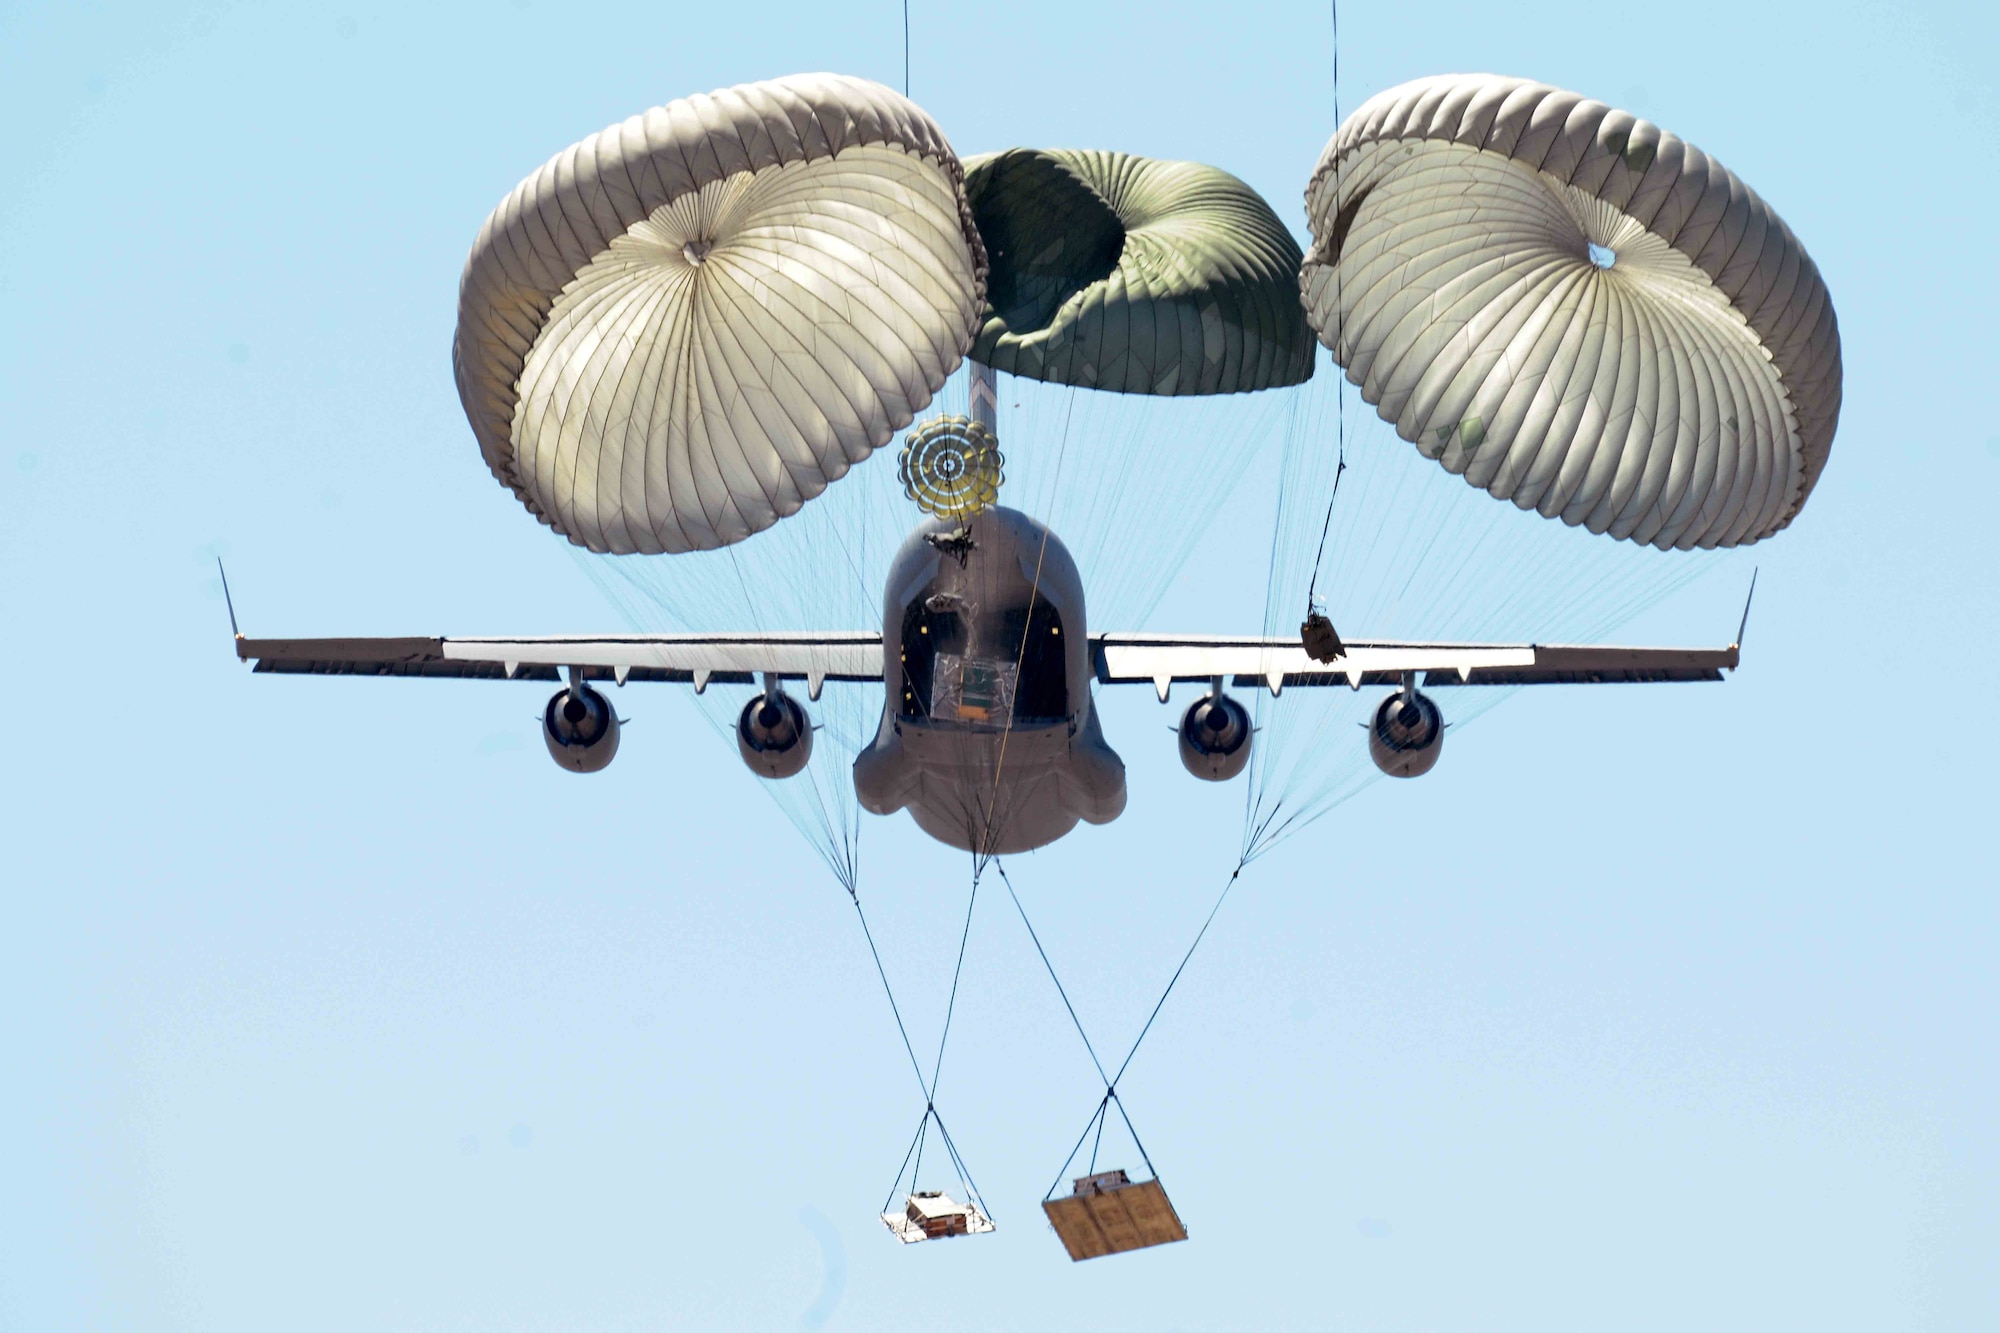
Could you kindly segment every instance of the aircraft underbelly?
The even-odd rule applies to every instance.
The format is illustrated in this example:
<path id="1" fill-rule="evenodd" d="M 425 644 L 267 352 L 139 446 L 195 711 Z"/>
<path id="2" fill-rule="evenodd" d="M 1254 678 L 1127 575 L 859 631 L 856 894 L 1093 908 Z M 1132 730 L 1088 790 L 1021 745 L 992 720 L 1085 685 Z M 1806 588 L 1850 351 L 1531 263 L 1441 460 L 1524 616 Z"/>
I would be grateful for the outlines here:
<path id="1" fill-rule="evenodd" d="M 1069 724 L 1002 731 L 915 724 L 888 716 L 876 742 L 857 759 L 853 777 L 863 807 L 883 816 L 907 807 L 918 826 L 934 838 L 960 849 L 992 854 L 1011 854 L 1046 845 L 1068 833 L 1078 822 L 1107 823 L 1123 811 L 1126 795 L 1122 762 L 1104 741 L 1092 709 L 1073 733 Z"/>

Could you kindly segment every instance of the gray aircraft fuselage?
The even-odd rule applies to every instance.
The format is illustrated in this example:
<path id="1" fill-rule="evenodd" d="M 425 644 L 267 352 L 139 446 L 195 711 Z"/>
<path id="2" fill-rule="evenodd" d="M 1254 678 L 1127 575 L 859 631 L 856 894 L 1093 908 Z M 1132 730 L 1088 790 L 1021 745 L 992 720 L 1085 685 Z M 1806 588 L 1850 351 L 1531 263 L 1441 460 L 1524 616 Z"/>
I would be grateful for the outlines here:
<path id="1" fill-rule="evenodd" d="M 1015 510 L 995 507 L 967 520 L 929 518 L 902 543 L 886 580 L 883 621 L 885 708 L 876 739 L 853 763 L 855 790 L 864 809 L 886 816 L 906 807 L 922 830 L 949 845 L 983 854 L 1011 854 L 1048 844 L 1083 822 L 1103 824 L 1119 816 L 1126 803 L 1124 765 L 1102 736 L 1091 695 L 1092 675 L 1082 580 L 1066 548 L 1047 528 Z"/>

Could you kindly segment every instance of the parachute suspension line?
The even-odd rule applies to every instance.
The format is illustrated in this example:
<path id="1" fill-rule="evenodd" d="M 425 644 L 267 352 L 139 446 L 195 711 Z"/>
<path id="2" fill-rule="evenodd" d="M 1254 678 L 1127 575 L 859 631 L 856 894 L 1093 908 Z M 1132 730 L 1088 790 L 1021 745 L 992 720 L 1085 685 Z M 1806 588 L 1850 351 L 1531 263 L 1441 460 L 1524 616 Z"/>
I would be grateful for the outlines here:
<path id="1" fill-rule="evenodd" d="M 1010 707 L 1001 735 L 987 810 L 977 842 L 979 849 L 975 856 L 975 892 L 978 876 L 992 856 L 991 849 L 994 839 L 993 823 L 1008 744 L 1014 724 L 1014 710 Z M 1033 629 L 1033 611 L 1039 596 L 1039 588 L 1050 532 L 1044 523 L 1038 550 L 1027 613 L 1015 666 L 1016 678 L 1024 664 L 1029 635 Z M 1051 495 L 1058 490 L 1073 417 L 1076 389 L 1071 385 L 1051 486 Z"/>
<path id="2" fill-rule="evenodd" d="M 1105 1091 L 1093 1115 L 1065 1160 L 1044 1199 L 1052 1198 L 1086 1138 L 1095 1131 L 1098 1140 L 1093 1145 L 1091 1160 L 1093 1174 L 1108 1106 L 1116 1104 L 1129 1136 L 1149 1171 L 1156 1179 L 1158 1174 L 1115 1090 L 1115 1081 L 1107 1075 L 1090 1039 L 1009 878 L 1002 863 L 996 859 L 994 863 L 1046 970 L 1055 986 L 1100 1078 L 1105 1083 Z"/>
<path id="3" fill-rule="evenodd" d="M 1289 728 L 1271 728 L 1260 760 L 1252 765 L 1246 786 L 1244 831 L 1239 851 L 1239 871 L 1281 841 L 1311 809 L 1286 810 L 1288 799 L 1295 794 L 1283 780 L 1276 780 Z M 1272 546 L 1267 570 L 1266 633 L 1270 633 L 1275 622 L 1274 612 L 1283 594 L 1280 568 L 1285 544 L 1286 476 L 1293 450 L 1308 448 L 1319 420 L 1310 403 L 1306 409 L 1307 421 L 1301 427 L 1295 415 L 1287 436 L 1275 508 Z M 1307 599 L 1307 616 L 1316 613 L 1316 582 L 1328 541 L 1341 480 L 1347 470 L 1344 424 L 1344 386 L 1337 361 L 1334 368 L 1338 450 L 1336 470 L 1313 564 Z M 1320 727 L 1304 740 L 1309 747 L 1325 743 Z M 1259 717 L 1266 707 L 1277 707 L 1276 699 L 1259 697 Z M 1355 513 L 1352 505 L 1344 522 L 1343 547 Z M 1266 805 L 1275 784 L 1280 794 Z"/>
<path id="4" fill-rule="evenodd" d="M 837 795 L 830 797 L 816 769 L 809 766 L 805 773 L 813 796 L 810 806 L 810 816 L 817 824 L 822 835 L 820 839 L 808 838 L 835 878 L 850 893 L 858 912 L 858 847 L 860 835 L 860 810 L 853 809 L 851 821 L 842 813 Z M 763 632 L 766 622 L 757 598 L 753 594 L 735 545 L 724 548 L 745 615 L 755 630 Z M 835 537 L 845 557 L 847 549 L 836 527 Z M 849 556 L 849 568 L 860 578 Z"/>
<path id="5" fill-rule="evenodd" d="M 1347 469 L 1345 454 L 1344 421 L 1344 411 L 1338 411 L 1337 415 L 1341 418 L 1337 426 L 1338 450 L 1337 470 L 1327 507 L 1309 584 L 1306 614 L 1311 615 L 1315 609 L 1316 585 L 1317 578 L 1323 558 L 1341 479 Z M 1336 385 L 1336 395 L 1344 402 L 1344 396 Z"/>
<path id="6" fill-rule="evenodd" d="M 884 990 L 919 1086 L 928 1103 L 930 1099 L 930 1090 L 926 1083 L 916 1054 L 877 948 L 856 891 L 850 887 L 849 893 Z"/>
<path id="7" fill-rule="evenodd" d="M 910 31 L 909 0 L 903 0 L 902 10 L 903 14 L 903 92 L 906 98 L 910 95 Z"/>
<path id="8" fill-rule="evenodd" d="M 981 877 L 976 868 L 972 878 L 970 894 L 944 1020 L 929 1088 L 929 1097 L 934 1101 L 939 1081 L 948 1037 L 955 1009 L 955 1002 L 964 963 Z"/>
<path id="9" fill-rule="evenodd" d="M 808 767 L 807 774 L 815 796 L 814 805 L 825 839 L 824 845 L 816 844 L 816 848 L 828 865 L 836 880 L 854 896 L 858 908 L 859 847 L 859 824 L 851 830 L 844 819 L 837 821 L 817 774 Z"/>
<path id="10" fill-rule="evenodd" d="M 1240 876 L 1245 864 L 1239 861 L 1169 981 L 1167 985 L 1110 1083 L 1114 1099 L 1116 1084 L 1123 1076 L 1193 956 Z"/>
<path id="11" fill-rule="evenodd" d="M 913 1194 L 917 1191 L 922 1159 L 922 1151 L 930 1125 L 935 1122 L 948 1159 L 961 1182 L 966 1186 L 970 1199 L 988 1219 L 993 1216 L 965 1165 L 940 1115 L 932 1104 L 927 1106 L 917 1131 L 886 1197 L 882 1212 L 887 1212 L 899 1192 L 903 1191 L 905 1179 L 909 1182 L 908 1192 Z"/>
<path id="12" fill-rule="evenodd" d="M 995 865 L 1053 983 L 1105 1087 L 1098 1106 L 1061 1167 L 1044 1199 L 1052 1198 L 1085 1141 L 1095 1135 L 1090 1161 L 1093 1174 L 1109 1108 L 1115 1107 L 1148 1171 L 1157 1179 L 1158 1173 L 1117 1093 L 1117 1087 L 1238 879 L 1248 859 L 1244 858 L 1236 866 L 1114 1075 L 1106 1075 L 1103 1065 L 1004 868 L 996 858 Z"/>
<path id="13" fill-rule="evenodd" d="M 977 1205 L 990 1219 L 991 1215 L 970 1176 L 935 1106 L 935 1100 L 955 1008 L 956 995 L 959 988 L 979 886 L 980 875 L 975 868 L 956 962 L 936 1058 L 926 1093 L 926 1109 L 919 1125 L 914 1147 L 914 1163 L 910 1171 L 910 1189 L 913 1194 L 918 1190 L 926 1130 L 929 1124 L 935 1121 L 949 1159 Z M 902 1177 L 899 1172 L 896 1184 L 900 1185 Z M 897 1186 L 892 1186 L 891 1199 Z"/>
<path id="14" fill-rule="evenodd" d="M 990 1221 L 993 1215 L 966 1166 L 941 1116 L 932 1105 L 926 1107 L 926 1120 L 936 1124 L 948 1157 L 958 1177 L 966 1186 L 971 1200 Z M 911 1177 L 911 1191 L 916 1192 L 917 1178 L 913 1169 Z M 923 1128 L 920 1124 L 920 1139 Z"/>
<path id="15" fill-rule="evenodd" d="M 1073 1146 L 1044 1197 L 1044 1201 L 1052 1199 L 1085 1141 L 1090 1138 L 1094 1130 L 1101 1130 L 1101 1125 L 1111 1098 L 1111 1093 L 1107 1090 L 1097 1106 L 1079 1138 Z M 1093 1165 L 1095 1160 L 1095 1148 L 1093 1148 Z"/>
<path id="16" fill-rule="evenodd" d="M 991 1213 L 964 1163 L 934 1102 L 933 1093 L 934 1083 L 927 1084 L 884 966 L 856 892 L 850 887 L 849 892 L 905 1049 L 925 1100 L 925 1107 L 917 1132 L 892 1184 L 888 1198 L 891 1202 L 902 1185 L 905 1168 L 910 1168 L 911 1192 L 915 1192 L 923 1144 L 929 1124 L 935 1122 L 949 1159 L 983 1214 L 991 1218 Z M 957 977 L 955 973 L 953 991 L 955 1000 Z M 942 1037 L 939 1058 L 941 1064 L 943 1048 Z M 960 962 L 962 967 L 963 943 Z"/>
<path id="17" fill-rule="evenodd" d="M 1157 1180 L 1158 1173 L 1114 1089 L 1107 1089 L 1090 1119 L 1059 1170 L 1056 1178 L 1044 1196 L 1044 1202 L 1053 1197 L 1086 1141 L 1095 1137 L 1089 1162 L 1089 1174 L 1094 1174 L 1104 1126 L 1110 1108 L 1117 1108 L 1128 1133 L 1148 1172 Z"/>
<path id="18" fill-rule="evenodd" d="M 790 788 L 791 793 L 811 792 L 811 799 L 781 800 L 775 788 L 767 787 L 780 807 L 842 887 L 852 894 L 858 881 L 860 826 L 859 810 L 846 817 L 837 792 L 829 793 L 818 767 L 812 766 L 802 775 L 806 785 Z M 625 571 L 615 575 L 605 569 L 601 558 L 575 549 L 577 566 L 627 623 L 636 628 L 657 627 L 662 612 L 671 626 L 684 629 L 697 621 L 673 604 L 660 589 Z M 749 624 L 761 631 L 767 622 L 752 597 L 733 546 L 717 554 L 718 568 L 724 555 L 728 562 L 727 580 L 733 583 Z M 697 714 L 721 739 L 733 740 L 731 723 L 696 703 Z"/>
<path id="19" fill-rule="evenodd" d="M 1295 814 L 1289 816 L 1281 823 L 1277 822 L 1286 802 L 1281 795 L 1260 818 L 1247 819 L 1240 864 L 1246 866 L 1274 845 L 1299 816 Z"/>
<path id="20" fill-rule="evenodd" d="M 920 1123 L 917 1133 L 913 1138 L 884 1202 L 881 1211 L 888 1212 L 909 1170 L 913 1156 L 917 1153 L 920 1143 L 929 1124 L 930 1118 L 928 1112 Z"/>
<path id="21" fill-rule="evenodd" d="M 860 901 L 853 884 L 847 887 L 907 1055 L 926 1103 L 916 1132 L 895 1177 L 883 1209 L 885 1213 L 903 1184 L 907 1172 L 911 1194 L 917 1191 L 928 1128 L 934 1122 L 953 1168 L 982 1213 L 990 1219 L 992 1214 L 964 1162 L 934 1102 L 955 1007 L 980 880 L 975 873 L 946 1012 L 932 1075 L 926 1080 Z"/>
<path id="22" fill-rule="evenodd" d="M 1108 1086 L 1111 1082 L 1066 992 L 1004 869 L 1004 865 L 996 860 L 995 865 L 1051 979 L 1055 985 L 1069 1015 L 1102 1081 Z"/>
<path id="23" fill-rule="evenodd" d="M 1342 271 L 1337 256 L 1334 268 L 1335 299 L 1334 306 L 1334 346 L 1337 447 L 1339 460 L 1309 583 L 1306 613 L 1309 618 L 1315 611 L 1316 582 L 1325 548 L 1341 477 L 1346 469 L 1345 447 L 1344 376 L 1338 359 L 1343 343 L 1344 303 L 1342 299 Z M 1330 0 L 1332 39 L 1332 88 L 1335 135 L 1341 122 L 1339 84 L 1340 77 L 1338 0 Z M 1334 163 L 1334 199 L 1341 201 L 1341 157 L 1336 155 Z"/>
<path id="24" fill-rule="evenodd" d="M 1006 754 L 1014 723 L 1014 710 L 1010 707 L 1001 735 L 987 809 L 977 841 L 975 878 L 990 858 L 995 836 L 994 822 Z M 1051 501 L 1060 493 L 1060 482 L 1073 420 L 1076 396 L 1074 368 L 1081 340 L 1073 337 L 1070 343 L 1069 373 L 1064 377 L 1070 382 L 1056 459 L 1049 486 Z M 1029 634 L 1033 631 L 1033 611 L 1037 600 L 1050 532 L 1049 525 L 1044 522 L 1031 588 L 1029 601 L 1015 668 L 1017 678 L 1024 663 Z M 997 371 L 994 386 L 997 391 Z"/>
<path id="25" fill-rule="evenodd" d="M 877 592 L 869 587 L 869 580 L 863 569 L 867 558 L 867 532 L 865 528 L 860 534 L 861 558 L 858 564 L 844 533 L 836 524 L 828 535 L 831 541 L 838 547 L 849 572 L 853 577 L 856 589 L 864 600 L 872 600 Z"/>
<path id="26" fill-rule="evenodd" d="M 1300 425 L 1302 394 L 1294 397 L 1279 463 L 1279 484 L 1275 495 L 1271 546 L 1268 560 L 1264 624 L 1269 634 L 1276 622 L 1275 610 L 1283 591 L 1280 567 L 1285 545 L 1287 487 L 1285 480 L 1294 451 L 1303 447 L 1302 438 L 1310 435 L 1317 421 L 1310 419 L 1310 403 L 1306 405 L 1309 419 Z M 1255 857 L 1264 845 L 1264 835 L 1285 804 L 1283 795 L 1266 811 L 1264 803 L 1269 793 L 1272 760 L 1268 755 L 1270 736 L 1261 747 L 1268 753 L 1253 758 L 1245 788 L 1245 816 L 1239 855 L 1238 871 Z M 1307 616 L 1313 615 L 1319 559 L 1316 555 L 1307 602 Z M 1323 552 L 1334 507 L 1331 496 L 1319 545 Z M 1332 493 L 1337 497 L 1340 478 L 1346 467 L 1343 442 Z M 1273 702 L 1259 695 L 1257 716 L 1262 717 L 1266 706 Z M 1336 378 L 1336 396 L 1340 389 Z"/>

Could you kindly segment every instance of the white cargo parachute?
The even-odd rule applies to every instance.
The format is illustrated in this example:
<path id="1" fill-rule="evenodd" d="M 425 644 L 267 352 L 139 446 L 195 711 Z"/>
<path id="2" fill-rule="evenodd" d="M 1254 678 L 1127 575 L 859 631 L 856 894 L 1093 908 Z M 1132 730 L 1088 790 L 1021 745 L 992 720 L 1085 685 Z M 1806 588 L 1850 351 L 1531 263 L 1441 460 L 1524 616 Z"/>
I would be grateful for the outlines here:
<path id="1" fill-rule="evenodd" d="M 1710 156 L 1644 120 L 1546 84 L 1489 75 L 1446 75 L 1409 82 L 1370 99 L 1338 128 L 1306 191 L 1314 242 L 1301 273 L 1308 318 L 1364 398 L 1421 452 L 1494 496 L 1574 525 L 1666 549 L 1729 547 L 1758 540 L 1786 526 L 1805 502 L 1827 460 L 1841 401 L 1841 356 L 1835 313 L 1815 265 L 1774 210 Z"/>
<path id="2" fill-rule="evenodd" d="M 578 545 L 603 553 L 676 553 L 728 546 L 792 514 L 913 420 L 962 360 L 983 309 L 986 258 L 964 196 L 961 166 L 941 130 L 920 108 L 886 87 L 858 78 L 814 73 L 735 87 L 657 107 L 570 147 L 521 183 L 486 220 L 463 272 L 454 359 L 460 395 L 489 467 L 537 516 Z"/>

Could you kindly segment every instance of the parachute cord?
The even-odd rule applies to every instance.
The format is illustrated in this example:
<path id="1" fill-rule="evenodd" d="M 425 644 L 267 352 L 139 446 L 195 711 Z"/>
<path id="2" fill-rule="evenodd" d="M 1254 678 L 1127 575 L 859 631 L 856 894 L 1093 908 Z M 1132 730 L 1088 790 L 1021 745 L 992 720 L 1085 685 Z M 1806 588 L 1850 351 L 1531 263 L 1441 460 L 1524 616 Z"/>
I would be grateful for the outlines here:
<path id="1" fill-rule="evenodd" d="M 973 877 L 966 915 L 936 1059 L 929 1086 L 928 1099 L 934 1102 L 941 1073 L 942 1063 L 955 1009 L 955 1002 L 967 948 L 980 879 L 976 869 Z"/>
<path id="2" fill-rule="evenodd" d="M 885 1200 L 882 1211 L 886 1214 L 902 1187 L 907 1173 L 910 1194 L 916 1193 L 919 1183 L 923 1147 L 929 1126 L 935 1121 L 949 1160 L 960 1181 L 966 1186 L 970 1199 L 990 1221 L 992 1214 L 957 1149 L 940 1115 L 933 1104 L 927 1104 L 916 1134 L 912 1140 Z"/>
<path id="3" fill-rule="evenodd" d="M 1267 569 L 1266 600 L 1262 621 L 1267 635 L 1275 629 L 1274 606 L 1280 590 L 1279 566 L 1283 543 L 1286 492 L 1285 479 L 1287 464 L 1298 441 L 1299 396 L 1294 396 L 1279 464 L 1279 484 L 1276 490 L 1272 526 L 1272 537 Z M 1245 844 L 1249 841 L 1248 831 L 1263 801 L 1265 789 L 1269 783 L 1272 761 L 1267 744 L 1257 744 L 1253 746 L 1245 798 Z M 1267 707 L 1276 707 L 1275 698 L 1268 702 L 1260 692 L 1257 696 L 1257 719 L 1263 719 Z"/>
<path id="4" fill-rule="evenodd" d="M 1307 608 L 1307 615 L 1313 613 L 1317 578 L 1324 553 L 1341 479 L 1347 469 L 1344 438 L 1344 412 L 1341 412 L 1342 419 L 1337 426 L 1338 446 L 1338 461 L 1336 475 L 1326 511 L 1309 585 Z M 1336 386 L 1336 394 L 1344 400 L 1344 396 Z"/>
<path id="5" fill-rule="evenodd" d="M 1117 1100 L 1114 1083 L 1108 1076 L 1029 918 L 1001 862 L 996 859 L 994 863 L 1053 983 L 1105 1087 L 1105 1091 L 1096 1110 L 1059 1170 L 1055 1181 L 1045 1195 L 1045 1201 L 1053 1196 L 1086 1138 L 1090 1137 L 1094 1125 L 1099 1143 L 1094 1145 L 1091 1159 L 1093 1175 L 1106 1108 Z M 1148 1170 L 1158 1176 L 1121 1103 L 1119 1109 L 1128 1131 Z"/>
<path id="6" fill-rule="evenodd" d="M 849 885 L 849 892 L 892 1012 L 907 1054 L 911 1060 L 913 1072 L 925 1097 L 926 1109 L 910 1148 L 892 1183 L 888 1201 L 892 1201 L 902 1182 L 904 1167 L 909 1166 L 914 1155 L 916 1164 L 911 1176 L 913 1193 L 916 1174 L 921 1168 L 921 1149 L 924 1136 L 934 1112 L 930 1091 L 926 1085 L 919 1062 L 870 929 L 855 889 Z"/>
<path id="7" fill-rule="evenodd" d="M 1010 706 L 998 749 L 992 790 L 976 854 L 980 868 L 994 856 L 991 850 L 994 842 L 993 817 L 997 805 L 1002 772 L 1014 721 L 1014 708 Z M 1050 488 L 1051 499 L 1060 492 L 1060 483 L 1074 411 L 1076 394 L 1075 367 L 1081 339 L 1072 338 L 1066 379 L 1069 387 L 1061 436 Z M 1028 637 L 1034 628 L 1033 618 L 1050 532 L 1049 525 L 1044 525 L 1031 587 L 1031 593 L 1016 665 L 1017 690 L 1020 669 L 1025 660 Z"/>
<path id="8" fill-rule="evenodd" d="M 1051 979 L 1055 985 L 1069 1015 L 1101 1079 L 1109 1087 L 1111 1082 L 1066 992 L 1004 869 L 1004 865 L 996 859 L 995 865 Z"/>
<path id="9" fill-rule="evenodd" d="M 969 938 L 970 926 L 976 904 L 979 877 L 974 875 L 967 913 L 933 1074 L 926 1080 L 877 947 L 855 889 L 850 885 L 849 892 L 903 1043 L 926 1103 L 916 1134 L 892 1184 L 888 1201 L 892 1202 L 908 1168 L 911 1192 L 915 1193 L 920 1175 L 924 1143 L 930 1123 L 935 1122 L 951 1163 L 979 1207 L 990 1219 L 991 1215 L 935 1106 L 935 1091 L 939 1081 Z"/>
<path id="10" fill-rule="evenodd" d="M 948 1155 L 959 1177 L 965 1184 L 973 1202 L 992 1221 L 992 1215 L 983 1197 L 958 1151 L 939 1113 L 932 1106 L 927 1113 L 935 1121 Z"/>
<path id="11" fill-rule="evenodd" d="M 912 1158 L 917 1152 L 922 1136 L 928 1127 L 929 1117 L 928 1112 L 920 1123 L 917 1135 L 914 1136 L 892 1184 L 890 1192 L 885 1198 L 882 1212 L 887 1213 L 902 1185 L 905 1171 L 909 1168 Z"/>
<path id="12" fill-rule="evenodd" d="M 1014 726 L 1015 707 L 1010 703 L 1007 719 L 1000 738 L 991 792 L 975 856 L 975 877 L 994 856 L 991 850 L 994 840 L 993 817 L 996 809 L 1008 743 Z M 1039 589 L 1050 533 L 1049 526 L 1043 525 L 1022 637 L 1015 666 L 1016 687 L 1025 658 L 1029 635 L 1034 631 L 1033 612 L 1039 596 Z M 1052 492 L 1059 484 L 1066 453 L 1075 401 L 1075 388 L 1071 385 L 1051 488 Z"/>
<path id="13" fill-rule="evenodd" d="M 1093 1175 L 1107 1109 L 1115 1104 L 1127 1130 L 1148 1171 L 1156 1178 L 1158 1173 L 1116 1091 L 1118 1085 L 1203 939 L 1250 859 L 1247 854 L 1240 859 L 1115 1074 L 1107 1077 L 1103 1066 L 1007 874 L 997 858 L 994 863 L 1085 1047 L 1106 1088 L 1097 1109 L 1072 1149 L 1044 1199 L 1052 1198 L 1064 1175 L 1095 1127 L 1097 1138 L 1090 1160 Z"/>
<path id="14" fill-rule="evenodd" d="M 1241 874 L 1244 863 L 1239 861 L 1174 973 L 1114 1077 L 1110 1081 L 1110 1089 L 1115 1090 L 1167 1000 Z"/>
<path id="15" fill-rule="evenodd" d="M 1335 338 L 1333 351 L 1336 368 L 1336 422 L 1339 462 L 1309 585 L 1307 615 L 1313 614 L 1316 585 L 1341 476 L 1346 469 L 1345 452 L 1344 376 L 1338 363 L 1344 339 L 1344 293 L 1340 256 L 1336 255 L 1334 261 L 1335 302 L 1334 307 Z M 1341 122 L 1339 84 L 1340 77 L 1338 0 L 1330 0 L 1332 39 L 1332 89 L 1336 142 Z M 1341 178 L 1342 158 L 1336 146 L 1333 168 L 1336 211 L 1343 206 Z"/>
<path id="16" fill-rule="evenodd" d="M 1158 1173 L 1137 1134 L 1115 1090 L 1110 1090 L 1107 1095 L 1109 1104 L 1116 1107 L 1127 1130 L 1149 1173 L 1157 1179 Z"/>
<path id="17" fill-rule="evenodd" d="M 910 24 L 908 0 L 903 1 L 903 45 L 904 65 L 903 92 L 906 98 L 910 95 Z"/>
<path id="18" fill-rule="evenodd" d="M 1095 1136 L 1087 1174 L 1094 1175 L 1104 1126 L 1108 1118 L 1108 1110 L 1114 1105 L 1118 1110 L 1129 1135 L 1147 1170 L 1154 1179 L 1158 1178 L 1158 1170 L 1152 1162 L 1115 1091 L 1108 1088 L 1061 1167 L 1056 1178 L 1044 1195 L 1044 1202 L 1052 1199 L 1085 1142 Z"/>
<path id="19" fill-rule="evenodd" d="M 1337 131 L 1340 120 L 1339 77 L 1340 72 L 1339 51 L 1338 0 L 1330 0 L 1330 6 L 1332 37 L 1332 85 L 1334 116 Z M 1336 171 L 1339 163 L 1336 159 Z M 907 0 L 905 6 L 907 13 Z"/>
<path id="20" fill-rule="evenodd" d="M 930 1091 L 925 1082 L 919 1062 L 877 948 L 856 892 L 850 888 L 850 895 L 884 989 L 903 1043 L 927 1103 L 931 1100 Z"/>
<path id="21" fill-rule="evenodd" d="M 1272 805 L 1268 812 L 1263 813 L 1262 818 L 1247 821 L 1246 832 L 1240 864 L 1247 865 L 1270 847 L 1266 835 L 1284 807 L 1285 798 L 1281 796 Z M 1262 811 L 1261 800 L 1257 810 Z"/>
<path id="22" fill-rule="evenodd" d="M 920 1064 L 903 1019 L 857 894 L 850 890 L 850 895 L 855 907 L 900 1035 L 925 1098 L 926 1106 L 917 1134 L 903 1162 L 906 1166 L 915 1161 L 910 1178 L 912 1193 L 915 1189 L 921 1166 L 921 1149 L 928 1125 L 935 1120 L 950 1160 L 981 1210 L 991 1220 L 991 1213 L 963 1161 L 940 1115 L 936 1110 L 930 1087 L 926 1087 Z M 896 1189 L 901 1186 L 904 1168 L 900 1166 L 888 1199 L 893 1202 Z M 956 977 L 953 984 L 955 1000 Z M 941 1039 L 940 1062 L 942 1057 L 942 1043 Z"/>
<path id="23" fill-rule="evenodd" d="M 1071 1164 L 1094 1129 L 1099 1125 L 1101 1117 L 1105 1115 L 1111 1096 L 1108 1088 L 1092 1116 L 1059 1170 L 1057 1177 L 1044 1196 L 1044 1201 L 1053 1198 Z"/>

